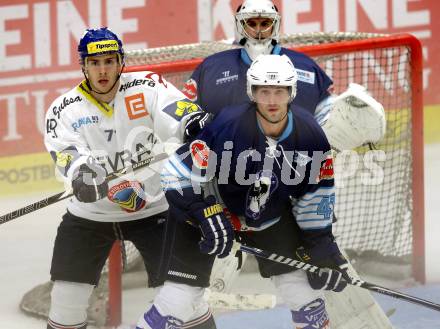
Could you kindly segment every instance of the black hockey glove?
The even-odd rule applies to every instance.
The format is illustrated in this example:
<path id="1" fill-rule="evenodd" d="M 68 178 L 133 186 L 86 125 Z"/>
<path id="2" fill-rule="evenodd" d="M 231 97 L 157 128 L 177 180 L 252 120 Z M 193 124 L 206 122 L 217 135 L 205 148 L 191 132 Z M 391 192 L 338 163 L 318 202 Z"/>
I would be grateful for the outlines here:
<path id="1" fill-rule="evenodd" d="M 202 236 L 199 246 L 202 253 L 216 255 L 220 258 L 226 257 L 231 251 L 234 239 L 234 234 L 233 227 L 230 221 L 228 220 L 223 212 L 223 207 L 217 203 L 213 197 L 207 197 L 204 202 L 200 202 L 192 205 L 191 212 L 192 217 L 201 230 Z"/>
<path id="2" fill-rule="evenodd" d="M 107 174 L 105 169 L 101 166 L 93 162 L 88 164 L 83 164 L 74 172 L 72 183 L 73 193 L 77 199 L 81 202 L 88 203 L 94 202 L 107 196 L 108 190 L 108 183 L 104 180 Z"/>
<path id="3" fill-rule="evenodd" d="M 308 281 L 313 290 L 331 290 L 337 292 L 344 290 L 351 278 L 348 273 L 348 260 L 343 256 L 334 240 L 324 239 L 324 241 L 309 249 L 300 246 L 296 251 L 296 254 L 299 260 L 306 263 L 317 266 L 321 268 L 318 272 L 313 273 L 307 272 Z"/>
<path id="4" fill-rule="evenodd" d="M 184 138 L 184 142 L 186 142 L 190 141 L 199 134 L 199 133 L 203 128 L 207 124 L 212 121 L 212 117 L 213 117 L 210 113 L 204 112 L 198 112 L 194 114 L 188 119 L 188 120 L 185 125 Z"/>

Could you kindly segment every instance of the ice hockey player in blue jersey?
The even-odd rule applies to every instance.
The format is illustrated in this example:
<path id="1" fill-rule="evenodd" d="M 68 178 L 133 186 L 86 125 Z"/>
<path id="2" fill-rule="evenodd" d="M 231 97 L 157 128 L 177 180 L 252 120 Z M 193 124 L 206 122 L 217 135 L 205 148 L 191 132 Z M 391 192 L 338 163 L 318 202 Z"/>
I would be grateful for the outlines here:
<path id="1" fill-rule="evenodd" d="M 206 312 L 208 306 L 202 298 L 204 289 L 209 285 L 210 274 L 215 257 L 225 257 L 230 253 L 235 235 L 231 222 L 236 221 L 235 228 L 243 243 L 259 248 L 309 262 L 327 268 L 318 274 L 310 274 L 264 260 L 258 260 L 262 277 L 271 277 L 284 301 L 291 308 L 293 328 L 330 328 L 321 290 L 341 291 L 346 287 L 347 261 L 341 254 L 332 234 L 332 216 L 335 199 L 333 168 L 330 146 L 322 129 L 309 112 L 296 105 L 289 111 L 289 105 L 297 94 L 297 74 L 291 61 L 284 55 L 259 55 L 247 73 L 247 93 L 252 101 L 247 103 L 222 110 L 208 126 L 191 142 L 178 149 L 165 165 L 162 175 L 162 183 L 170 206 L 167 232 L 168 258 L 165 284 L 155 298 L 153 306 L 145 313 L 143 322 L 137 326 L 142 329 L 162 329 L 176 322 L 183 328 L 199 328 L 193 319 Z M 179 296 L 175 303 L 170 303 L 170 295 Z M 217 328 L 212 321 L 205 329 Z"/>
<path id="2" fill-rule="evenodd" d="M 238 8 L 235 15 L 236 42 L 243 47 L 221 52 L 208 57 L 197 67 L 182 90 L 188 98 L 197 103 L 205 110 L 214 114 L 218 113 L 222 108 L 245 103 L 250 100 L 246 91 L 246 73 L 252 61 L 260 54 L 285 54 L 290 58 L 296 69 L 298 79 L 297 86 L 298 92 L 291 105 L 299 105 L 311 113 L 322 127 L 333 149 L 340 150 L 349 150 L 369 142 L 377 142 L 384 136 L 386 123 L 383 107 L 366 92 L 365 88 L 357 84 L 350 84 L 348 90 L 338 96 L 330 93 L 333 82 L 321 68 L 309 56 L 280 46 L 279 41 L 281 22 L 281 14 L 271 0 L 245 0 Z M 233 281 L 239 272 L 237 268 L 238 263 L 244 264 L 246 257 L 244 254 L 240 262 L 232 256 L 216 261 L 213 272 L 212 282 L 222 281 L 222 292 L 229 292 Z"/>

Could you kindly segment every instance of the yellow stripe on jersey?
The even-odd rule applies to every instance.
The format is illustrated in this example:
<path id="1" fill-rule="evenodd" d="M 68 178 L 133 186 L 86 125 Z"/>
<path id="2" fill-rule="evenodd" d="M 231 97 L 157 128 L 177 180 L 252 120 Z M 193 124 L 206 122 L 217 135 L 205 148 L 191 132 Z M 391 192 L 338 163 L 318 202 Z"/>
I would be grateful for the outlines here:
<path id="1" fill-rule="evenodd" d="M 109 105 L 106 103 L 98 101 L 97 99 L 93 97 L 90 91 L 90 89 L 86 82 L 86 80 L 84 80 L 78 85 L 77 89 L 83 96 L 93 104 L 107 116 L 112 117 L 114 109 Z"/>

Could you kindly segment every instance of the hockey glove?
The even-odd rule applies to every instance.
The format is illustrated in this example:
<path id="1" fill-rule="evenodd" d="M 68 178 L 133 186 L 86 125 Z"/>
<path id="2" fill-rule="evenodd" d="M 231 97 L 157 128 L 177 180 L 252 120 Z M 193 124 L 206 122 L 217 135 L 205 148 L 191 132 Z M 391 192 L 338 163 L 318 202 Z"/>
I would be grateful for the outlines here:
<path id="1" fill-rule="evenodd" d="M 212 117 L 213 117 L 210 113 L 204 112 L 197 112 L 189 118 L 185 125 L 184 136 L 184 142 L 186 142 L 190 141 L 199 134 L 199 133 L 203 128 L 207 124 L 212 121 Z"/>
<path id="2" fill-rule="evenodd" d="M 202 253 L 213 255 L 216 255 L 220 258 L 224 258 L 230 253 L 234 239 L 233 227 L 230 221 L 228 220 L 223 212 L 223 207 L 209 197 L 208 197 L 205 202 L 196 203 L 191 208 L 191 213 L 193 218 L 201 230 L 202 236 L 199 246 Z"/>
<path id="3" fill-rule="evenodd" d="M 352 279 L 348 273 L 348 261 L 341 253 L 335 241 L 330 241 L 332 242 L 318 244 L 309 250 L 301 246 L 296 250 L 296 254 L 299 260 L 306 263 L 317 266 L 321 268 L 318 272 L 313 273 L 307 272 L 308 281 L 313 290 L 331 290 L 335 292 L 339 292 L 345 289 L 347 282 L 351 282 Z"/>
<path id="4" fill-rule="evenodd" d="M 107 196 L 108 190 L 108 183 L 104 180 L 107 174 L 105 169 L 101 166 L 93 162 L 88 164 L 82 164 L 76 171 L 73 176 L 74 178 L 72 182 L 73 193 L 77 199 L 81 202 L 88 203 L 94 202 Z"/>

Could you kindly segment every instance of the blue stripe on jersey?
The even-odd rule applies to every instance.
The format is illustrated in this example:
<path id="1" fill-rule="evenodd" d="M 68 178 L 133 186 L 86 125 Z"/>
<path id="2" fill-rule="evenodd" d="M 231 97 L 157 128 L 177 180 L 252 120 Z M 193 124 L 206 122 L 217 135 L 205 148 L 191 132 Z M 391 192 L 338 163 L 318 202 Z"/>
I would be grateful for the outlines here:
<path id="1" fill-rule="evenodd" d="M 174 169 L 173 170 L 169 170 L 171 174 L 176 173 L 177 173 L 176 177 L 179 177 L 189 179 L 191 178 L 191 172 L 187 166 L 180 160 L 176 154 L 172 154 L 174 155 L 170 156 L 168 161 L 165 166 L 170 166 Z"/>
<path id="2" fill-rule="evenodd" d="M 316 191 L 307 193 L 298 200 L 298 206 L 304 207 L 303 206 L 299 204 L 301 203 L 308 202 L 313 200 L 314 199 L 327 196 L 334 194 L 334 187 L 332 186 L 326 187 L 328 186 L 320 186 Z"/>
<path id="3" fill-rule="evenodd" d="M 292 114 L 289 109 L 288 114 L 288 123 L 285 129 L 282 134 L 278 139 L 278 143 L 282 141 L 288 137 L 294 130 L 294 123 L 293 114 Z"/>
<path id="4" fill-rule="evenodd" d="M 167 163 L 163 169 L 161 175 L 160 174 L 162 188 L 164 191 L 171 190 L 180 190 L 186 187 L 192 186 L 190 180 L 184 178 L 178 177 L 174 174 L 170 173 L 170 169 L 174 171 L 174 167 L 172 166 Z"/>
<path id="5" fill-rule="evenodd" d="M 208 176 L 203 176 L 192 173 L 184 162 L 180 160 L 179 156 L 175 155 L 170 156 L 168 161 L 165 165 L 171 175 L 174 175 L 181 180 L 185 180 L 192 181 L 200 183 L 204 183 L 210 180 Z"/>
<path id="6" fill-rule="evenodd" d="M 251 65 L 252 61 L 244 48 L 242 48 L 240 54 L 240 56 L 244 63 L 248 65 L 249 66 Z"/>
<path id="7" fill-rule="evenodd" d="M 280 55 L 281 49 L 282 49 L 280 45 L 279 47 L 278 43 L 277 46 L 276 44 L 272 51 L 272 54 L 276 55 Z"/>
<path id="8" fill-rule="evenodd" d="M 328 228 L 330 225 L 331 227 L 331 223 L 328 224 L 323 226 L 317 226 L 306 228 L 301 227 L 302 230 L 307 231 L 317 231 Z"/>

